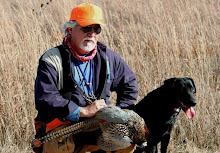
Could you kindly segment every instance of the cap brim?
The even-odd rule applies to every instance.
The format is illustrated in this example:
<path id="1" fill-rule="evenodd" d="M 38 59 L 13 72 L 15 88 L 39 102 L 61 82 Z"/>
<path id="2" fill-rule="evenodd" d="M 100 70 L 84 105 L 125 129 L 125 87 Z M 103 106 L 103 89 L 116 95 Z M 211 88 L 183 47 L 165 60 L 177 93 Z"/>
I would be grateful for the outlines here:
<path id="1" fill-rule="evenodd" d="M 79 25 L 83 27 L 86 26 L 93 25 L 91 24 L 96 24 L 103 25 L 103 23 L 99 20 L 94 20 L 88 19 L 90 20 L 83 19 L 81 20 L 76 20 Z"/>

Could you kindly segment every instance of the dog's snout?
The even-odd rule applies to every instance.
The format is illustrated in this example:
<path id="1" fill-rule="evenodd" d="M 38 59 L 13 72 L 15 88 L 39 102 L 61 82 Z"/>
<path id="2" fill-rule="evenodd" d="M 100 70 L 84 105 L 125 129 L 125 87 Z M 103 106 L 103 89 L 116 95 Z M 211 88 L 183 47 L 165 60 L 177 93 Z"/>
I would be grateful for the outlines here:
<path id="1" fill-rule="evenodd" d="M 195 99 L 192 103 L 192 106 L 194 106 L 198 103 L 197 102 Z"/>
<path id="2" fill-rule="evenodd" d="M 188 105 L 192 107 L 196 105 L 197 103 L 196 99 L 193 97 L 191 97 L 189 103 L 188 101 Z"/>

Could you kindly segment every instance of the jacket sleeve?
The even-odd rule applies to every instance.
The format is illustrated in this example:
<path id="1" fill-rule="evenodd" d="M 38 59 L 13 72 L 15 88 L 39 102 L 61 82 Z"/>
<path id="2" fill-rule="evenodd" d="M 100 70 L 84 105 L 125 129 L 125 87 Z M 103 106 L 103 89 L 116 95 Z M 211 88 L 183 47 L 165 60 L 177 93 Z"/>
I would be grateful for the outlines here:
<path id="1" fill-rule="evenodd" d="M 37 76 L 35 82 L 35 101 L 36 109 L 38 110 L 38 114 L 43 121 L 43 119 L 47 120 L 51 120 L 55 118 L 64 118 L 75 111 L 78 107 L 78 105 L 71 101 L 63 98 L 62 95 L 61 96 L 57 87 L 58 79 L 58 75 L 54 68 L 46 62 L 41 60 L 39 60 L 39 64 L 37 72 Z"/>
<path id="2" fill-rule="evenodd" d="M 126 63 L 120 56 L 113 52 L 113 57 L 111 66 L 111 68 L 113 72 L 113 78 L 111 87 L 111 91 L 116 91 L 117 95 L 117 100 L 116 105 L 122 108 L 125 108 L 132 109 L 133 106 L 137 99 L 138 93 L 138 89 L 137 85 L 136 76 L 134 73 Z"/>

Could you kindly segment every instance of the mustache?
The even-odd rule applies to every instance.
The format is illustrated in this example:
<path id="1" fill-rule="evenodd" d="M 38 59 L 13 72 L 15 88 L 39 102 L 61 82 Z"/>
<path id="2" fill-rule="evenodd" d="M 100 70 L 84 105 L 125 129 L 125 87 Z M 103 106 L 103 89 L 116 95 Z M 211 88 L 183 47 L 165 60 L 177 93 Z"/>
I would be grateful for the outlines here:
<path id="1" fill-rule="evenodd" d="M 96 42 L 95 38 L 91 37 L 87 37 L 83 39 L 83 41 L 87 40 L 92 41 L 95 43 Z"/>

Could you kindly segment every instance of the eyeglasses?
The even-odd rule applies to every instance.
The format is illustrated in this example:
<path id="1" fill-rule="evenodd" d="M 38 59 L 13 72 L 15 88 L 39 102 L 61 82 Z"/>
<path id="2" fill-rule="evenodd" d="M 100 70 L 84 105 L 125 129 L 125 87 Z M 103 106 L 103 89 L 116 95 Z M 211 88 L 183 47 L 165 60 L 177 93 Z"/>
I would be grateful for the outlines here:
<path id="1" fill-rule="evenodd" d="M 99 34 L 101 31 L 102 30 L 100 25 L 93 26 L 89 25 L 90 26 L 81 27 L 81 30 L 85 33 L 91 32 L 92 31 L 92 27 L 94 31 L 96 34 Z"/>

